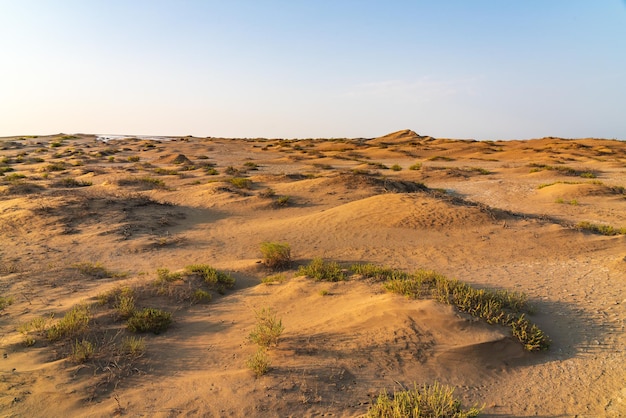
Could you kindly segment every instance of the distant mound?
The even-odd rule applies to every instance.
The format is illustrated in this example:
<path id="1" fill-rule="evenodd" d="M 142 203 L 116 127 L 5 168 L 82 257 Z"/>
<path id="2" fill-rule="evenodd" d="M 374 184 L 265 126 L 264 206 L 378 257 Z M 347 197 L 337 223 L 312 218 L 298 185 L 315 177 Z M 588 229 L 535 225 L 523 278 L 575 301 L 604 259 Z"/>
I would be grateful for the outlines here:
<path id="1" fill-rule="evenodd" d="M 160 162 L 169 164 L 186 165 L 191 165 L 192 161 L 182 154 L 177 154 L 179 155 L 167 155 L 160 158 Z"/>
<path id="2" fill-rule="evenodd" d="M 369 143 L 374 144 L 404 144 L 419 140 L 423 138 L 415 132 L 407 129 L 395 132 L 370 140 Z"/>

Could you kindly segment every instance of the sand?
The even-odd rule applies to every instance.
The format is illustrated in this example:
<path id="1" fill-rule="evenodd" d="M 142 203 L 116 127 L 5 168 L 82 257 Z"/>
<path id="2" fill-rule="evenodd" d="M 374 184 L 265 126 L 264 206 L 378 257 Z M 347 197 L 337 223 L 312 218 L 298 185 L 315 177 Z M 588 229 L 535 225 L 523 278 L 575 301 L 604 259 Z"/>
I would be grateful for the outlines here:
<path id="1" fill-rule="evenodd" d="M 302 140 L 202 138 L 187 137 L 161 141 L 130 137 L 98 141 L 95 134 L 0 138 L 0 296 L 13 302 L 0 311 L 0 415 L 10 417 L 93 416 L 360 416 L 382 390 L 392 391 L 435 382 L 452 386 L 464 406 L 484 406 L 482 417 L 626 416 L 626 234 L 603 235 L 579 228 L 580 222 L 626 228 L 626 143 L 612 140 L 543 138 L 520 141 L 477 141 L 434 138 L 406 130 L 371 139 Z M 490 325 L 432 300 L 415 300 L 387 292 L 377 282 L 356 277 L 336 283 L 318 282 L 297 274 L 297 269 L 317 256 L 343 264 L 373 263 L 409 272 L 427 268 L 477 287 L 525 292 L 536 310 L 531 319 L 552 338 L 549 351 L 526 352 L 505 327 Z M 112 353 L 112 343 L 128 333 L 109 310 L 99 311 L 97 297 L 123 284 L 146 290 L 141 303 L 173 312 L 173 325 L 160 335 L 144 334 L 146 351 L 136 359 Z M 26 347 L 19 325 L 43 315 L 51 324 L 77 304 L 93 304 L 96 355 L 82 364 L 67 358 L 71 341 L 52 342 L 32 331 L 34 345 Z M 202 262 L 234 276 L 237 285 L 221 294 L 213 290 L 210 303 L 191 303 L 182 284 L 164 296 L 149 292 L 160 267 L 175 271 Z M 247 338 L 255 324 L 255 311 L 271 307 L 285 325 L 278 346 L 269 349 L 270 371 L 257 379 L 245 363 L 257 347 Z M 294 261 L 280 283 L 264 284 L 260 280 L 275 273 L 261 265 L 261 241 L 289 243 Z M 91 263 L 121 274 L 110 277 L 92 276 L 77 268 L 77 263 Z M 248 188 L 239 188 L 229 178 L 248 178 Z"/>

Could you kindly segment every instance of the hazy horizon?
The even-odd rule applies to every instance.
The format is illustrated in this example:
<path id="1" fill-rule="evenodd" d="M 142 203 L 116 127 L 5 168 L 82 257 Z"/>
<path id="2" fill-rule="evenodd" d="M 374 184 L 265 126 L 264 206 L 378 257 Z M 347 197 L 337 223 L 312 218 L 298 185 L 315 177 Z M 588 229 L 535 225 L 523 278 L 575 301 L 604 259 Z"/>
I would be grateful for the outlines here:
<path id="1" fill-rule="evenodd" d="M 544 137 L 626 139 L 626 118 L 622 115 L 626 93 L 626 4 L 619 0 L 595 2 L 566 0 L 514 2 L 482 1 L 316 1 L 92 1 L 0 0 L 0 35 L 6 40 L 0 60 L 0 136 L 65 133 L 252 138 L 287 138 L 376 137 L 406 128 L 428 136 L 484 140 L 537 138 Z"/>

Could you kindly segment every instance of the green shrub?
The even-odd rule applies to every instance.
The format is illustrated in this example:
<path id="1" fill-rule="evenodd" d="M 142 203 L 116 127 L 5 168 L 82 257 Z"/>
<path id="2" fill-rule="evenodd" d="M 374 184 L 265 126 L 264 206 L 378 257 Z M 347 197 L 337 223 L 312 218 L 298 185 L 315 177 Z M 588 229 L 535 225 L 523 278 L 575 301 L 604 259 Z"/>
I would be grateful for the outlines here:
<path id="1" fill-rule="evenodd" d="M 133 315 L 127 320 L 127 329 L 132 332 L 152 332 L 156 334 L 166 330 L 170 325 L 172 321 L 171 317 L 171 313 L 154 308 L 145 308 L 140 311 L 135 311 Z"/>
<path id="2" fill-rule="evenodd" d="M 262 242 L 260 245 L 260 250 L 262 254 L 262 263 L 267 267 L 271 269 L 277 269 L 290 267 L 291 261 L 291 249 L 289 245 L 285 243 L 271 242 Z"/>
<path id="3" fill-rule="evenodd" d="M 621 235 L 626 235 L 626 227 L 618 228 L 608 225 L 599 224 L 595 224 L 585 221 L 577 223 L 576 227 L 581 230 L 585 230 L 590 232 L 608 236 Z"/>
<path id="4" fill-rule="evenodd" d="M 397 164 L 393 164 L 395 165 L 391 166 L 391 170 L 394 171 L 401 171 L 402 169 L 403 168 L 399 165 Z"/>
<path id="5" fill-rule="evenodd" d="M 209 265 L 203 264 L 186 265 L 185 270 L 190 273 L 198 273 L 205 283 L 211 287 L 216 288 L 218 291 L 223 292 L 223 290 L 233 288 L 236 282 L 234 278 L 230 274 L 219 271 Z"/>
<path id="6" fill-rule="evenodd" d="M 279 196 L 274 202 L 274 206 L 277 207 L 284 207 L 288 205 L 290 201 L 290 197 L 288 196 Z"/>
<path id="7" fill-rule="evenodd" d="M 77 363 L 83 363 L 92 357 L 95 351 L 94 344 L 84 338 L 80 341 L 76 340 L 72 348 L 71 359 Z"/>
<path id="8" fill-rule="evenodd" d="M 422 163 L 416 163 L 412 165 L 409 168 L 409 170 L 420 170 L 422 167 Z"/>
<path id="9" fill-rule="evenodd" d="M 256 377 L 260 377 L 268 372 L 270 367 L 270 361 L 265 349 L 261 347 L 259 347 L 255 354 L 249 357 L 246 362 L 247 367 L 251 369 L 254 373 Z"/>
<path id="10" fill-rule="evenodd" d="M 454 390 L 453 388 L 436 383 L 432 385 L 426 385 L 419 387 L 415 384 L 413 389 L 395 392 L 391 398 L 384 390 L 378 397 L 376 401 L 370 408 L 366 416 L 369 418 L 402 418 L 406 417 L 417 418 L 423 417 L 428 418 L 438 417 L 463 418 L 477 417 L 482 408 L 473 407 L 468 410 L 463 410 L 459 400 L 455 399 L 453 395 Z"/>
<path id="11" fill-rule="evenodd" d="M 116 273 L 109 270 L 100 263 L 84 262 L 72 264 L 72 268 L 76 269 L 81 273 L 87 276 L 99 279 L 103 278 L 114 277 L 124 277 L 127 275 L 123 273 Z"/>
<path id="12" fill-rule="evenodd" d="M 329 281 L 334 282 L 344 280 L 346 276 L 345 272 L 339 264 L 335 262 L 329 262 L 325 261 L 321 258 L 314 258 L 308 265 L 299 267 L 298 275 L 303 275 L 318 281 Z"/>
<path id="13" fill-rule="evenodd" d="M 47 330 L 47 338 L 51 341 L 56 341 L 62 338 L 69 338 L 77 336 L 86 332 L 89 329 L 90 315 L 88 307 L 83 305 L 77 305 L 70 309 L 61 320 Z"/>
<path id="14" fill-rule="evenodd" d="M 6 297 L 0 296 L 0 311 L 4 310 L 7 307 L 13 304 L 14 300 L 12 297 Z"/>
<path id="15" fill-rule="evenodd" d="M 277 345 L 280 336 L 284 329 L 281 319 L 276 318 L 276 314 L 269 308 L 265 308 L 255 312 L 257 321 L 255 327 L 251 332 L 249 336 L 251 341 L 262 347 L 268 347 L 271 345 Z"/>
<path id="16" fill-rule="evenodd" d="M 285 281 L 285 276 L 282 274 L 274 274 L 276 275 L 271 275 L 261 279 L 261 282 L 265 284 L 277 283 L 281 283 Z"/>
<path id="17" fill-rule="evenodd" d="M 237 188 L 242 189 L 250 189 L 251 187 L 252 182 L 250 179 L 246 178 L 239 177 L 235 177 L 228 180 L 231 184 Z"/>
<path id="18" fill-rule="evenodd" d="M 130 355 L 134 357 L 138 357 L 142 355 L 145 351 L 145 340 L 143 337 L 139 337 L 129 336 L 131 337 L 126 337 L 122 340 L 121 347 L 122 353 Z"/>
<path id="19" fill-rule="evenodd" d="M 205 290 L 201 289 L 198 289 L 194 291 L 192 298 L 194 302 L 199 303 L 207 303 L 211 301 L 212 297 L 211 293 Z"/>

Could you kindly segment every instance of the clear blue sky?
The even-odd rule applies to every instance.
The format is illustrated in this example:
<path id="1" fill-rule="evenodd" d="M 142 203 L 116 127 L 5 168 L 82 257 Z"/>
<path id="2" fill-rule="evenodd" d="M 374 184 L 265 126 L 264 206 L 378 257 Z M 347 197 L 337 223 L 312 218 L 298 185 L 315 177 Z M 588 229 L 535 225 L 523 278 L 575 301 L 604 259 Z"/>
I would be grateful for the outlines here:
<path id="1" fill-rule="evenodd" d="M 169 0 L 0 0 L 0 136 L 57 133 L 89 133 L 300 138 L 315 137 L 374 137 L 402 129 L 412 129 L 421 134 L 442 137 L 488 139 L 524 139 L 544 136 L 626 138 L 626 4 L 624 0 L 442 0 L 438 1 L 302 0 Z"/>

